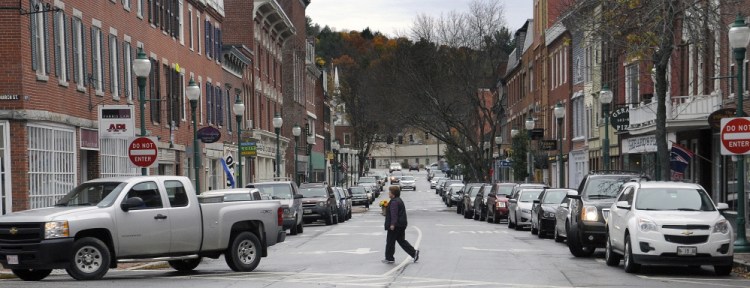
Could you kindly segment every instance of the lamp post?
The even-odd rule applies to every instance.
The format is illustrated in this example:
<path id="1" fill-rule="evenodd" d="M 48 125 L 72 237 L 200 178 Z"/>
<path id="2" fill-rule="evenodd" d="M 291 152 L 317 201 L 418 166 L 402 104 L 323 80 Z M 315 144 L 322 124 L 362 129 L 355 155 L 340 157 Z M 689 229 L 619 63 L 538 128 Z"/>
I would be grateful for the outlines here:
<path id="1" fill-rule="evenodd" d="M 750 42 L 750 29 L 743 20 L 742 16 L 738 14 L 734 23 L 728 34 L 730 46 L 733 50 L 735 59 L 737 64 L 737 89 L 736 93 L 737 105 L 735 117 L 744 117 L 743 90 L 743 65 L 747 46 Z M 745 159 L 744 155 L 736 155 L 737 159 L 737 201 L 738 203 L 736 225 L 737 229 L 737 237 L 734 243 L 734 252 L 750 252 L 750 244 L 747 240 L 746 236 L 745 221 L 746 202 L 745 183 L 746 179 L 745 170 Z"/>
<path id="2" fill-rule="evenodd" d="M 135 75 L 137 79 L 137 83 L 139 90 L 140 126 L 140 137 L 146 137 L 145 114 L 145 87 L 147 79 L 151 71 L 151 61 L 147 57 L 143 50 L 143 48 L 139 48 L 136 59 L 133 60 L 132 68 Z M 141 175 L 147 175 L 147 168 L 141 168 Z"/>
<path id="3" fill-rule="evenodd" d="M 295 144 L 294 153 L 294 159 L 295 163 L 294 168 L 294 175 L 295 182 L 296 182 L 298 186 L 300 183 L 299 179 L 298 166 L 298 145 L 299 137 L 301 134 L 301 128 L 296 122 L 292 128 L 292 132 L 294 137 Z"/>
<path id="4" fill-rule="evenodd" d="M 338 140 L 333 140 L 331 146 L 332 149 L 335 157 L 334 158 L 334 175 L 333 180 L 334 186 L 338 186 L 338 155 L 340 147 Z"/>
<path id="5" fill-rule="evenodd" d="M 200 155 L 200 148 L 198 143 L 197 130 L 197 123 L 196 110 L 200 96 L 201 92 L 201 88 L 195 83 L 192 77 L 191 78 L 185 92 L 190 104 L 192 116 L 193 134 L 193 156 L 195 180 L 195 185 L 196 193 L 200 195 L 200 177 L 199 170 L 201 166 Z"/>
<path id="6" fill-rule="evenodd" d="M 512 139 L 516 137 L 519 133 L 520 131 L 518 129 L 512 128 L 510 132 L 511 138 Z M 514 174 L 514 171 L 510 171 L 509 174 L 509 179 L 511 178 L 510 175 L 511 176 L 510 172 L 513 172 Z M 518 181 L 515 179 L 513 179 L 513 181 Z M 515 153 L 514 151 L 513 153 Z"/>
<path id="7" fill-rule="evenodd" d="M 313 177 L 313 173 L 312 168 L 313 170 L 312 159 L 312 147 L 314 146 L 315 142 L 315 138 L 314 134 L 311 133 L 311 134 L 307 136 L 308 151 L 308 182 L 312 182 Z"/>
<path id="8" fill-rule="evenodd" d="M 605 119 L 605 124 L 604 122 L 605 130 L 604 141 L 602 147 L 603 154 L 604 170 L 610 170 L 610 157 L 609 153 L 610 148 L 609 139 L 609 106 L 613 99 L 613 93 L 609 88 L 608 84 L 604 84 L 600 94 L 599 100 L 603 106 L 603 115 Z"/>
<path id="9" fill-rule="evenodd" d="M 349 148 L 345 147 L 340 149 L 340 153 L 341 153 L 343 158 L 343 162 L 347 165 L 347 170 L 351 169 L 350 168 L 348 162 L 348 160 Z M 346 176 L 346 181 L 345 180 L 342 184 L 341 182 L 342 186 L 343 187 L 345 183 L 348 184 L 349 179 L 347 173 L 348 175 L 348 171 L 343 171 L 344 176 Z"/>
<path id="10" fill-rule="evenodd" d="M 563 155 L 563 139 L 562 135 L 563 125 L 563 120 L 565 116 L 566 112 L 562 102 L 558 102 L 554 109 L 554 114 L 557 119 L 558 139 L 558 164 L 559 174 L 558 187 L 563 189 L 564 185 L 564 178 Z"/>
<path id="11" fill-rule="evenodd" d="M 275 181 L 278 181 L 280 176 L 280 162 L 281 158 L 280 151 L 280 131 L 283 124 L 283 119 L 282 119 L 280 114 L 276 113 L 272 121 L 273 126 L 275 130 L 276 138 L 276 158 L 275 177 L 276 177 Z"/>
<path id="12" fill-rule="evenodd" d="M 500 160 L 502 155 L 501 151 L 502 137 L 500 136 L 495 136 L 494 140 L 497 148 L 497 152 L 498 156 L 497 160 L 494 164 L 493 170 L 496 171 L 497 175 L 496 180 L 501 181 L 502 175 L 502 173 L 497 161 L 499 161 Z"/>
<path id="13" fill-rule="evenodd" d="M 233 110 L 236 116 L 237 126 L 238 153 L 238 176 L 236 188 L 242 188 L 242 157 L 240 149 L 241 146 L 242 120 L 245 110 L 245 106 L 240 97 L 239 92 L 236 97 L 236 100 L 234 105 Z"/>
<path id="14" fill-rule="evenodd" d="M 527 149 L 527 157 L 528 175 L 526 181 L 528 183 L 532 181 L 533 181 L 533 161 L 531 153 L 531 149 Z M 525 123 L 525 127 L 527 131 L 529 140 L 529 144 L 531 142 L 532 134 L 532 130 L 534 129 L 535 123 L 534 119 L 530 116 L 526 119 Z M 530 144 L 529 147 L 531 146 Z"/>

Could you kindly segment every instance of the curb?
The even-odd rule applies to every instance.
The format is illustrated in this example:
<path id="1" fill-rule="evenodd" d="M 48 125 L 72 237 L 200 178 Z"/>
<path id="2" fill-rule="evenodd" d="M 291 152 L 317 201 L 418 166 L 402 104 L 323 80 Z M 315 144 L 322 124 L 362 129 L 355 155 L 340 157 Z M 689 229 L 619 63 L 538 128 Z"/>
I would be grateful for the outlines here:
<path id="1" fill-rule="evenodd" d="M 734 256 L 734 264 L 733 266 L 738 269 L 742 272 L 750 272 L 750 254 L 746 253 L 735 253 Z"/>

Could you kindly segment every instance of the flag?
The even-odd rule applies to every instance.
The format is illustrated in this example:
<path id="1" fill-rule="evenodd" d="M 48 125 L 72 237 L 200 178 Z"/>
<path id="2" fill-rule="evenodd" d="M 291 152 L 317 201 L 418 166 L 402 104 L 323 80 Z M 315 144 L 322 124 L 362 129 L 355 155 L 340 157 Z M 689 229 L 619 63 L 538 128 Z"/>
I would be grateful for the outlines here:
<path id="1" fill-rule="evenodd" d="M 232 188 L 235 188 L 235 183 L 233 175 L 233 173 L 232 173 L 227 165 L 227 163 L 222 157 L 221 162 L 221 163 L 227 177 L 227 185 Z"/>
<path id="2" fill-rule="evenodd" d="M 676 181 L 683 180 L 685 171 L 687 169 L 694 154 L 694 153 L 687 148 L 677 143 L 673 143 L 670 154 L 670 164 L 671 180 Z"/>

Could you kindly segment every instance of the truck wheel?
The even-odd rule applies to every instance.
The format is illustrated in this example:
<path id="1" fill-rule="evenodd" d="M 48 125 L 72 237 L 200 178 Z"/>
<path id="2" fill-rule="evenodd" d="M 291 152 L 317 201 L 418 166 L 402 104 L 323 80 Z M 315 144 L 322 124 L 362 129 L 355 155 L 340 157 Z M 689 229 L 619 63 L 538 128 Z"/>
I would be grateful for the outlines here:
<path id="1" fill-rule="evenodd" d="M 108 272 L 110 263 L 110 252 L 106 244 L 97 238 L 89 237 L 85 237 L 74 242 L 72 251 L 73 251 L 71 262 L 66 271 L 71 277 L 77 280 L 96 280 L 100 279 Z"/>
<path id="2" fill-rule="evenodd" d="M 228 250 L 225 254 L 225 260 L 231 270 L 238 272 L 251 272 L 258 266 L 261 256 L 259 250 L 261 246 L 259 240 L 253 233 L 247 232 L 242 232 L 235 236 Z"/>
<path id="3" fill-rule="evenodd" d="M 578 231 L 577 227 L 574 225 L 569 228 L 567 235 L 567 245 L 571 254 L 577 257 L 588 257 L 593 254 L 595 249 L 592 249 L 592 247 L 585 249 L 581 241 Z"/>
<path id="4" fill-rule="evenodd" d="M 192 259 L 176 260 L 168 261 L 169 266 L 178 271 L 183 272 L 191 271 L 195 269 L 201 262 L 202 258 L 198 257 L 200 258 Z"/>
<path id="5" fill-rule="evenodd" d="M 12 269 L 12 273 L 22 280 L 27 281 L 39 281 L 47 277 L 51 273 L 52 269 Z"/>

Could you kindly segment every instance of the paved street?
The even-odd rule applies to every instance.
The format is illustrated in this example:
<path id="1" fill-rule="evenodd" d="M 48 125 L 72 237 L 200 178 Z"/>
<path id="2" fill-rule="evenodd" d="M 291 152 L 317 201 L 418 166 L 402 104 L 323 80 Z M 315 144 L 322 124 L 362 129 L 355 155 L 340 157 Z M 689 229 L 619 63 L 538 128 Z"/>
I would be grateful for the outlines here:
<path id="1" fill-rule="evenodd" d="M 423 171 L 418 173 L 418 191 L 403 191 L 402 196 L 407 206 L 409 223 L 406 239 L 421 250 L 420 261 L 415 263 L 397 246 L 396 263 L 392 265 L 382 263 L 385 239 L 383 220 L 376 203 L 368 212 L 355 214 L 352 220 L 336 225 L 307 225 L 302 235 L 288 237 L 286 242 L 272 247 L 269 258 L 263 258 L 257 270 L 251 273 L 232 273 L 222 259 L 205 259 L 194 274 L 179 274 L 168 268 L 148 270 L 111 270 L 102 281 L 86 282 L 75 281 L 62 271 L 55 271 L 53 275 L 40 282 L 23 282 L 16 279 L 0 280 L 0 287 L 182 287 L 344 287 L 353 286 L 376 287 L 664 287 L 750 287 L 750 280 L 733 277 L 715 277 L 712 268 L 697 269 L 677 268 L 646 268 L 643 274 L 633 275 L 625 273 L 622 268 L 607 267 L 604 263 L 602 250 L 592 258 L 573 258 L 565 245 L 549 239 L 540 239 L 526 231 L 508 230 L 505 224 L 492 224 L 462 218 L 455 213 L 455 208 L 447 208 L 429 187 Z M 383 193 L 380 199 L 385 199 L 388 193 Z"/>

